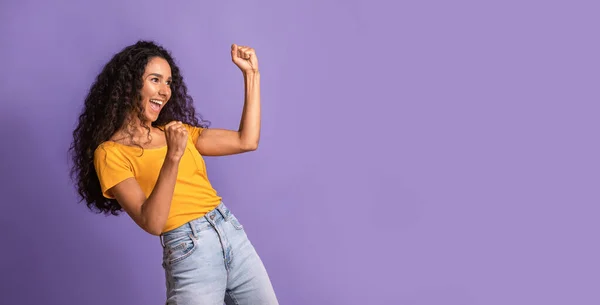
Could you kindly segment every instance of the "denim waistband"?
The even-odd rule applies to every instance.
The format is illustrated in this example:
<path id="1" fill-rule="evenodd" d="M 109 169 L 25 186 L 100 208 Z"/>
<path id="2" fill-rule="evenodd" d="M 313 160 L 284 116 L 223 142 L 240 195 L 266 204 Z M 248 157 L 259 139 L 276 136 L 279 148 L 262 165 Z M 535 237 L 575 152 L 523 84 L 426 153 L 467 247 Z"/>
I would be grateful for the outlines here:
<path id="1" fill-rule="evenodd" d="M 214 224 L 223 220 L 229 220 L 230 214 L 231 216 L 231 212 L 222 201 L 218 206 L 208 212 L 203 216 L 190 221 L 174 229 L 164 233 L 160 234 L 161 245 L 164 247 L 166 243 L 172 240 L 177 239 L 190 234 L 196 236 L 197 233 L 210 228 Z"/>

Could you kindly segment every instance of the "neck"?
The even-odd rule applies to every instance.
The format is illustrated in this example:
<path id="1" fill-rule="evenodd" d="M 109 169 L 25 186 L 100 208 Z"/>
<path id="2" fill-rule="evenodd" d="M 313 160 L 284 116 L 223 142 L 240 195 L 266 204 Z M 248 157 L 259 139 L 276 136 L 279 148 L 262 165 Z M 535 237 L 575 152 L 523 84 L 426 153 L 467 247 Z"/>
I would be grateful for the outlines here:
<path id="1" fill-rule="evenodd" d="M 148 135 L 148 129 L 152 130 L 151 122 L 143 122 L 135 115 L 131 115 L 130 117 L 119 130 L 118 133 L 125 135 L 133 136 L 134 141 L 143 139 L 147 139 Z"/>

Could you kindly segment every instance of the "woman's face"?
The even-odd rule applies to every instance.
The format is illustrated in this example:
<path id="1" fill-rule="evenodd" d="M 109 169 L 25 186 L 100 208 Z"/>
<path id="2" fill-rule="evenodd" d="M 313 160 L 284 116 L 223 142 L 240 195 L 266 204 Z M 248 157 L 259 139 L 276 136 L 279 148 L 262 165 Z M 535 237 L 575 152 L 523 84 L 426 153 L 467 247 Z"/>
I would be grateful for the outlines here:
<path id="1" fill-rule="evenodd" d="M 160 112 L 171 97 L 171 81 L 172 79 L 170 66 L 165 59 L 158 57 L 153 57 L 148 63 L 142 78 L 143 84 L 141 91 L 141 99 L 142 107 L 144 110 L 144 116 L 147 122 L 153 122 L 157 120 Z"/>

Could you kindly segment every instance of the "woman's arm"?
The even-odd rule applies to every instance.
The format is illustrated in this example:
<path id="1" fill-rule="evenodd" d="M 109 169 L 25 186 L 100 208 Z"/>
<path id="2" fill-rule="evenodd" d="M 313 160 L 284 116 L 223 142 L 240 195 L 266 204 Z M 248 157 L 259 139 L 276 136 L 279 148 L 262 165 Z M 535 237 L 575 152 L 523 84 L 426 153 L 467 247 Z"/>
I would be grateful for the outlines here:
<path id="1" fill-rule="evenodd" d="M 188 136 L 188 130 L 179 122 L 171 122 L 165 126 L 165 133 L 168 146 L 166 155 L 154 188 L 151 194 L 147 198 L 135 178 L 129 178 L 117 184 L 109 190 L 121 206 L 140 227 L 149 233 L 155 235 L 160 235 L 167 221 L 173 196 L 178 173 L 179 164 L 185 150 Z"/>
<path id="2" fill-rule="evenodd" d="M 260 104 L 260 74 L 258 70 L 258 62 L 254 49 L 247 47 L 238 47 L 235 43 L 232 47 L 232 61 L 239 67 L 243 74 L 244 80 L 245 95 L 244 104 L 238 131 L 222 129 L 204 129 L 199 136 L 195 146 L 202 155 L 211 156 L 219 156 L 236 154 L 256 150 L 258 147 L 260 136 L 260 117 L 261 113 Z"/>
<path id="3" fill-rule="evenodd" d="M 129 178 L 112 187 L 110 191 L 122 207 L 134 221 L 135 223 L 147 232 L 153 235 L 160 235 L 166 223 L 173 195 L 178 172 L 179 160 L 165 159 L 155 186 L 149 197 L 147 198 L 135 178 Z"/>

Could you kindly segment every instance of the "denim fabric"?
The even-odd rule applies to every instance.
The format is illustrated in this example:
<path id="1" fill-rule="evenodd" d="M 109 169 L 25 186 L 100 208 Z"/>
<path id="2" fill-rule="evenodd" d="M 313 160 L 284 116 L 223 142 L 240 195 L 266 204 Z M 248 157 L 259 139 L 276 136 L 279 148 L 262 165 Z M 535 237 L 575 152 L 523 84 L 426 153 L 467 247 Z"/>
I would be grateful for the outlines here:
<path id="1" fill-rule="evenodd" d="M 222 202 L 218 207 L 207 213 L 204 217 L 197 219 L 161 235 L 161 243 L 163 247 L 163 267 L 165 271 L 167 290 L 167 305 L 209 305 L 236 304 L 269 305 L 278 303 L 267 272 L 262 262 L 238 220 Z"/>

